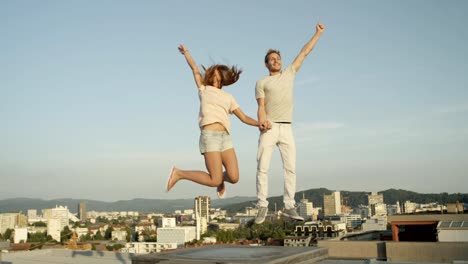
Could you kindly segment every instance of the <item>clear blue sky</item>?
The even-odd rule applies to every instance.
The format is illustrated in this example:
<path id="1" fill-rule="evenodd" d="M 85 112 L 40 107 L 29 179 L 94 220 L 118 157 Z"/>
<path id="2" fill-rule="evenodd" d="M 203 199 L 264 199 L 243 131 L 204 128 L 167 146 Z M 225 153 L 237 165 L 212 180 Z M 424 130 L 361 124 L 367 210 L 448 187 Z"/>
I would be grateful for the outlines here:
<path id="1" fill-rule="evenodd" d="M 67 197 L 110 201 L 135 198 L 189 198 L 204 194 L 215 196 L 215 189 L 180 181 L 168 195 L 164 192 L 167 175 L 172 165 L 187 169 L 204 169 L 204 161 L 198 150 L 198 96 L 190 71 L 176 47 L 181 43 L 186 45 L 199 65 L 217 63 L 236 64 L 244 70 L 239 82 L 224 89 L 234 95 L 245 113 L 256 118 L 255 81 L 268 73 L 262 59 L 268 48 L 281 49 L 284 67 L 290 63 L 313 34 L 318 20 L 325 24 L 326 30 L 316 47 L 305 61 L 296 78 L 294 126 L 298 149 L 297 171 L 298 191 L 322 187 L 333 190 L 376 191 L 399 188 L 420 192 L 468 192 L 468 32 L 467 1 L 433 1 L 425 0 L 403 1 L 207 1 L 0 1 L 0 198 L 27 197 L 51 199 Z M 227 186 L 227 196 L 255 196 L 255 179 L 258 130 L 242 123 L 232 116 L 232 135 L 240 166 L 240 183 Z M 270 178 L 270 195 L 281 195 L 283 188 L 280 156 L 277 150 L 273 156 Z"/>

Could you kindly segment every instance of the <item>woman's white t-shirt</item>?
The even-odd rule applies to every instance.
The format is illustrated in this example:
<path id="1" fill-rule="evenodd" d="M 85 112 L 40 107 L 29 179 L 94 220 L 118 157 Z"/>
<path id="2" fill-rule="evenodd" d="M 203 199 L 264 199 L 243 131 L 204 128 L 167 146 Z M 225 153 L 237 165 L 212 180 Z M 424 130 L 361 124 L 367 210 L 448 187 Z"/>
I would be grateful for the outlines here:
<path id="1" fill-rule="evenodd" d="M 209 124 L 218 123 L 222 124 L 226 129 L 229 134 L 230 132 L 230 122 L 228 114 L 232 114 L 235 109 L 240 108 L 234 97 L 230 94 L 226 92 L 221 89 L 211 86 L 200 86 L 199 89 L 200 106 L 199 117 L 199 125 L 201 129 L 201 127 Z"/>

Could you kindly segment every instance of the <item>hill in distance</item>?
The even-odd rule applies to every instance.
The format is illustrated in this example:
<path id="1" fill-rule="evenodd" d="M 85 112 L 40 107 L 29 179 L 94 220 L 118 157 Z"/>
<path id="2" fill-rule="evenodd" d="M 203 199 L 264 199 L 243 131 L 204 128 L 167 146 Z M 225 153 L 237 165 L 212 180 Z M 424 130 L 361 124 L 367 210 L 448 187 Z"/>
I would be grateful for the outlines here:
<path id="1" fill-rule="evenodd" d="M 49 200 L 26 198 L 15 198 L 0 200 L 0 213 L 15 212 L 19 211 L 26 213 L 28 209 L 37 209 L 40 215 L 42 209 L 53 208 L 57 206 L 67 206 L 72 213 L 76 213 L 80 202 L 86 202 L 87 211 L 137 211 L 141 213 L 148 213 L 152 212 L 161 213 L 172 213 L 176 210 L 193 209 L 194 205 L 194 199 L 175 199 L 171 200 L 157 199 L 144 199 L 138 198 L 130 200 L 123 200 L 112 202 L 108 202 L 92 200 L 68 199 L 59 199 Z M 395 204 L 398 200 L 401 204 L 407 201 L 418 203 L 426 203 L 437 202 L 440 204 L 445 204 L 455 202 L 461 202 L 468 203 L 468 194 L 457 193 L 451 194 L 446 193 L 432 194 L 423 194 L 410 191 L 393 189 L 389 189 L 378 193 L 383 194 L 385 204 Z M 245 207 L 253 207 L 257 200 L 256 197 L 236 197 L 221 199 L 212 199 L 211 203 L 211 207 L 226 210 L 230 213 L 240 212 L 245 211 Z M 313 203 L 313 207 L 323 207 L 323 195 L 332 193 L 332 191 L 325 188 L 318 188 L 301 191 L 296 193 L 296 202 L 299 202 L 303 197 Z M 359 192 L 341 191 L 341 196 L 343 204 L 351 207 L 355 207 L 359 205 L 367 205 L 367 196 L 370 192 Z M 270 210 L 274 210 L 275 204 L 279 210 L 283 208 L 283 196 L 277 196 L 268 198 Z"/>

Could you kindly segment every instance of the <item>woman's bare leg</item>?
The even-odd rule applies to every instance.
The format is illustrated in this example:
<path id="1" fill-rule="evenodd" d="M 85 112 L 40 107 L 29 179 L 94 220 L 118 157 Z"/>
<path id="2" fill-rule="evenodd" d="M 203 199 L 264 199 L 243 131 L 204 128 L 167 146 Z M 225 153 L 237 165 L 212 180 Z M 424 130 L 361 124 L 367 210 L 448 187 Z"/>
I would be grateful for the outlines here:
<path id="1" fill-rule="evenodd" d="M 239 179 L 239 173 L 238 162 L 236 154 L 234 148 L 231 148 L 221 153 L 221 155 L 222 163 L 225 169 L 225 176 L 224 181 L 226 181 L 233 184 L 237 183 Z"/>
<path id="2" fill-rule="evenodd" d="M 167 186 L 167 192 L 180 180 L 189 180 L 206 186 L 215 187 L 219 186 L 223 180 L 223 171 L 222 152 L 207 152 L 203 154 L 205 158 L 205 163 L 208 173 L 201 171 L 196 171 L 182 170 L 174 167 L 169 178 Z"/>
<path id="3" fill-rule="evenodd" d="M 219 197 L 223 195 L 226 189 L 224 181 L 230 182 L 230 183 L 234 184 L 238 182 L 239 178 L 239 173 L 237 157 L 234 149 L 232 148 L 221 153 L 222 162 L 224 166 L 225 170 L 223 174 L 223 181 L 217 188 L 217 192 L 219 193 Z"/>

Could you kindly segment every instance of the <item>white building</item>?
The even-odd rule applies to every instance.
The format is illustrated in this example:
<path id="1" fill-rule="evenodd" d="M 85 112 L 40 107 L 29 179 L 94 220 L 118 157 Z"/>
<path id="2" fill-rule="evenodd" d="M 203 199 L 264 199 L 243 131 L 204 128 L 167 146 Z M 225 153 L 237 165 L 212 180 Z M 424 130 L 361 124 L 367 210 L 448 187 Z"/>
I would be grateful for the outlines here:
<path id="1" fill-rule="evenodd" d="M 374 216 L 386 216 L 387 214 L 387 205 L 382 203 L 375 203 L 370 205 L 371 217 Z"/>
<path id="2" fill-rule="evenodd" d="M 122 241 L 126 240 L 127 235 L 127 231 L 125 230 L 113 230 L 111 233 L 111 239 L 113 240 Z"/>
<path id="3" fill-rule="evenodd" d="M 23 243 L 27 242 L 28 232 L 28 228 L 24 227 L 22 228 L 15 228 L 14 231 L 14 243 Z"/>
<path id="4" fill-rule="evenodd" d="M 313 203 L 311 202 L 307 199 L 305 199 L 304 194 L 303 192 L 303 197 L 298 204 L 298 212 L 300 216 L 307 220 L 307 219 L 312 218 L 314 214 L 313 209 Z"/>
<path id="5" fill-rule="evenodd" d="M 72 214 L 71 214 L 66 206 L 56 206 L 56 208 L 48 209 L 43 209 L 43 217 L 47 219 L 48 225 L 53 225 L 52 230 L 58 229 L 60 234 L 60 232 L 66 227 L 64 226 L 69 226 L 69 220 L 75 221 L 79 220 Z M 51 223 L 51 222 L 52 219 L 58 220 L 53 223 Z M 61 240 L 56 240 L 59 241 Z"/>
<path id="6" fill-rule="evenodd" d="M 206 233 L 208 229 L 208 223 L 206 219 L 207 218 L 201 217 L 200 218 L 197 214 L 195 219 L 196 223 L 196 239 L 199 240 L 202 234 Z"/>
<path id="7" fill-rule="evenodd" d="M 397 209 L 396 214 L 401 214 L 401 207 L 399 201 L 397 201 L 396 204 Z"/>
<path id="8" fill-rule="evenodd" d="M 28 219 L 31 218 L 37 218 L 37 209 L 28 209 L 27 211 L 27 215 Z"/>
<path id="9" fill-rule="evenodd" d="M 371 194 L 367 196 L 368 198 L 368 205 L 379 204 L 383 204 L 384 202 L 383 194 L 379 194 L 376 192 L 372 192 Z"/>
<path id="10" fill-rule="evenodd" d="M 175 243 L 169 243 L 149 242 L 134 242 L 130 243 L 126 243 L 125 247 L 120 250 L 122 253 L 126 253 L 143 254 L 156 253 L 160 252 L 164 250 L 170 250 L 177 249 L 177 244 Z"/>
<path id="11" fill-rule="evenodd" d="M 75 233 L 76 233 L 78 238 L 82 238 L 80 237 L 85 236 L 87 235 L 89 231 L 87 227 L 78 227 L 74 229 Z"/>
<path id="12" fill-rule="evenodd" d="M 60 240 L 61 236 L 60 232 L 62 231 L 62 222 L 60 219 L 56 218 L 50 218 L 48 221 L 47 230 L 47 234 L 51 236 L 52 238 L 58 242 L 62 241 Z"/>
<path id="13" fill-rule="evenodd" d="M 438 235 L 438 241 L 441 242 L 468 242 L 468 222 L 466 221 L 440 221 L 437 227 Z"/>
<path id="14" fill-rule="evenodd" d="M 218 208 L 211 208 L 210 210 L 210 214 L 209 218 L 212 220 L 213 219 L 225 219 L 226 217 L 227 212 L 226 210 L 222 210 Z"/>
<path id="15" fill-rule="evenodd" d="M 387 230 L 387 217 L 385 216 L 377 216 L 379 217 L 375 217 L 365 220 L 367 221 L 362 224 L 362 231 L 384 230 Z"/>
<path id="16" fill-rule="evenodd" d="M 188 215 L 194 214 L 194 210 L 192 209 L 185 209 L 184 211 L 183 209 L 183 214 Z"/>
<path id="17" fill-rule="evenodd" d="M 158 220 L 158 227 L 176 227 L 176 218 L 172 217 L 163 217 Z"/>
<path id="18" fill-rule="evenodd" d="M 2 233 L 2 234 L 8 229 L 14 229 L 17 224 L 17 214 L 13 213 L 7 213 L 3 214 L 0 214 L 0 233 Z"/>
<path id="19" fill-rule="evenodd" d="M 157 229 L 156 225 L 148 223 L 144 224 L 140 224 L 136 225 L 135 224 L 134 231 L 139 233 L 143 232 L 147 232 L 156 231 Z"/>
<path id="20" fill-rule="evenodd" d="M 69 225 L 69 211 L 67 207 L 59 206 L 55 208 L 52 208 L 52 214 L 51 218 L 58 219 L 60 222 L 61 229 L 62 231 L 64 227 Z"/>
<path id="21" fill-rule="evenodd" d="M 157 242 L 160 243 L 177 243 L 178 248 L 179 247 L 183 247 L 187 241 L 188 242 L 192 241 L 197 238 L 196 237 L 196 227 L 194 226 L 187 226 L 183 227 L 178 227 L 162 228 L 158 228 L 157 231 L 158 233 L 157 238 Z"/>
<path id="22" fill-rule="evenodd" d="M 361 226 L 362 224 L 362 218 L 360 214 L 348 214 L 350 215 L 346 215 L 346 220 L 347 228 L 352 229 L 354 229 Z"/>
<path id="23" fill-rule="evenodd" d="M 199 196 L 194 199 L 194 207 L 195 215 L 199 214 L 198 215 L 199 217 L 207 219 L 206 220 L 206 222 L 209 222 L 210 210 L 210 205 L 211 201 L 210 197 L 206 196 Z"/>
<path id="24" fill-rule="evenodd" d="M 252 207 L 246 207 L 245 210 L 245 214 L 243 215 L 247 216 L 251 216 L 255 217 L 258 213 L 258 208 Z"/>
<path id="25" fill-rule="evenodd" d="M 409 213 L 413 213 L 419 208 L 419 204 L 411 202 L 412 201 L 405 201 L 404 206 L 404 213 L 409 214 Z"/>

